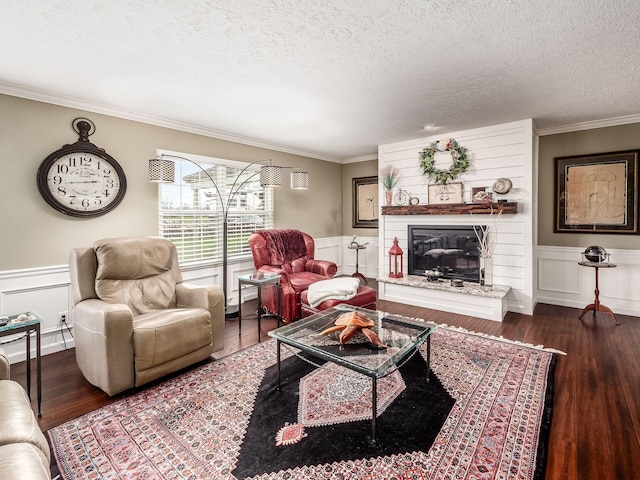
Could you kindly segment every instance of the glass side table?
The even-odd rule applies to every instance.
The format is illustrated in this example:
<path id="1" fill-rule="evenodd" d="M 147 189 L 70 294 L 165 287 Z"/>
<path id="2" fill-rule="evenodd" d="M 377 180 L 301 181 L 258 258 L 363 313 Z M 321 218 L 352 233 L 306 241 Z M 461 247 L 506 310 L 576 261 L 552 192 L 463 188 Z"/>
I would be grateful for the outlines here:
<path id="1" fill-rule="evenodd" d="M 255 272 L 255 273 L 238 276 L 239 288 L 238 316 L 239 336 L 241 336 L 242 308 L 242 301 L 241 294 L 243 285 L 256 286 L 258 297 L 258 310 L 257 314 L 258 322 L 258 342 L 260 342 L 261 330 L 262 308 L 262 302 L 261 293 L 263 288 L 268 287 L 272 287 L 276 288 L 276 302 L 277 308 L 276 315 L 278 328 L 280 324 L 280 275 L 276 273 L 271 273 Z"/>
<path id="2" fill-rule="evenodd" d="M 40 336 L 42 318 L 35 312 L 30 311 L 22 314 L 11 315 L 2 317 L 2 323 L 7 322 L 5 325 L 0 326 L 0 337 L 4 337 L 20 333 L 25 332 L 26 344 L 26 382 L 29 399 L 31 399 L 31 360 L 30 356 L 31 342 L 31 335 L 35 333 L 36 339 L 36 366 L 37 388 L 37 416 L 41 419 L 41 334 Z"/>

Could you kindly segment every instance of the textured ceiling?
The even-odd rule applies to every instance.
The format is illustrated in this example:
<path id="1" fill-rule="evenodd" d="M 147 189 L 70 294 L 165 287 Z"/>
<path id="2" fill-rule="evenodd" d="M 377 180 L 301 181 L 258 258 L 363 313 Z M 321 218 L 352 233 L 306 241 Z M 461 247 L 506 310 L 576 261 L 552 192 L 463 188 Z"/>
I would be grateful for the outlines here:
<path id="1" fill-rule="evenodd" d="M 426 124 L 439 125 L 438 133 L 528 118 L 543 128 L 639 114 L 638 88 L 640 84 L 640 2 L 636 0 L 231 0 L 0 0 L 0 92 L 14 87 L 162 119 L 296 149 L 321 158 L 345 159 L 377 153 L 377 145 L 426 135 L 421 127 Z"/>

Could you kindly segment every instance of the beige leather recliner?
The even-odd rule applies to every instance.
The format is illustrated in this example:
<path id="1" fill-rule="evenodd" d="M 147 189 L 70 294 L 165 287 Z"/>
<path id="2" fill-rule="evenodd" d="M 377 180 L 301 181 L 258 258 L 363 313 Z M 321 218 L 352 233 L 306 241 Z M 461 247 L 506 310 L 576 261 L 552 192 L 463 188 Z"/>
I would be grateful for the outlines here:
<path id="1" fill-rule="evenodd" d="M 92 247 L 73 249 L 70 255 L 71 297 L 77 362 L 85 378 L 111 396 L 130 388 L 139 386 L 203 360 L 224 347 L 224 294 L 219 286 L 194 286 L 183 283 L 175 245 L 166 239 L 143 237 L 123 237 L 99 240 Z"/>

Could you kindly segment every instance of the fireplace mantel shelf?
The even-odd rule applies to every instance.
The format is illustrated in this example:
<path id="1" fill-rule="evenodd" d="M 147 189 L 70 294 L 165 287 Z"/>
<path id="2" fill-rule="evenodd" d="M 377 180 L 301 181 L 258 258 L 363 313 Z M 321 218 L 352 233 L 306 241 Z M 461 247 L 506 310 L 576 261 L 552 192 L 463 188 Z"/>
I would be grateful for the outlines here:
<path id="1" fill-rule="evenodd" d="M 382 206 L 382 215 L 452 215 L 475 214 L 489 214 L 493 212 L 501 212 L 504 214 L 517 214 L 517 202 L 492 202 L 490 203 L 446 204 L 388 206 Z"/>

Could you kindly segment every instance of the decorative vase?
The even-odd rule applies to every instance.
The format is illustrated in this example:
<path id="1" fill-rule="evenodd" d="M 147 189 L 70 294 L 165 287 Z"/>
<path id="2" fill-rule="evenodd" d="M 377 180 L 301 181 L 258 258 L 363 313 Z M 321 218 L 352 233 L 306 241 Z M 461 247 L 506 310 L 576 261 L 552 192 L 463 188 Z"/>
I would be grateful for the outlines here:
<path id="1" fill-rule="evenodd" d="M 388 190 L 386 191 L 385 192 L 385 197 L 386 205 L 388 206 L 392 205 L 393 197 L 393 192 L 392 190 Z"/>
<path id="2" fill-rule="evenodd" d="M 492 286 L 492 257 L 480 257 L 480 262 L 479 275 L 480 285 L 490 287 Z"/>

